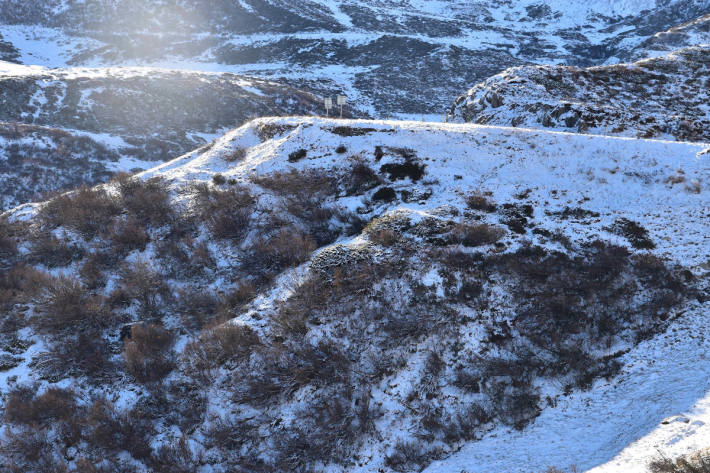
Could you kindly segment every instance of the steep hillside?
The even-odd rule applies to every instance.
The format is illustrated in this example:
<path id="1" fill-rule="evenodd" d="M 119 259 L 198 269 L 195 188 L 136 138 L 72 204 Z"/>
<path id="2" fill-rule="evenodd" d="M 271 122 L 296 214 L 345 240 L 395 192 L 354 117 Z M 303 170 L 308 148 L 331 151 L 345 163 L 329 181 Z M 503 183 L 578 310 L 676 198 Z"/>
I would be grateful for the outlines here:
<path id="1" fill-rule="evenodd" d="M 688 47 L 700 45 L 710 45 L 710 14 L 708 14 L 665 31 L 657 33 L 648 39 L 642 42 L 633 52 L 631 57 L 637 60 L 663 55 L 675 50 Z"/>
<path id="2" fill-rule="evenodd" d="M 0 122 L 6 122 L 0 143 L 0 171 L 8 178 L 0 184 L 0 209 L 26 202 L 38 193 L 77 187 L 81 184 L 91 185 L 104 181 L 116 170 L 145 169 L 205 144 L 222 133 L 256 116 L 271 115 L 305 115 L 323 113 L 320 98 L 311 93 L 280 83 L 229 74 L 188 72 L 146 68 L 52 69 L 18 66 L 0 62 Z M 53 143 L 35 139 L 38 133 Z M 352 111 L 348 108 L 344 112 L 348 117 Z"/>
<path id="3" fill-rule="evenodd" d="M 89 137 L 59 129 L 13 123 L 0 123 L 0 210 L 8 209 L 24 203 L 41 199 L 41 194 L 66 189 L 72 189 L 83 183 L 94 184 L 107 181 L 117 170 L 129 171 L 135 168 L 146 168 L 155 164 L 124 158 L 115 150 Z"/>
<path id="4" fill-rule="evenodd" d="M 15 66 L 0 72 L 0 120 L 120 136 L 126 143 L 120 151 L 127 155 L 140 155 L 143 159 L 161 161 L 186 152 L 206 143 L 205 136 L 213 138 L 255 116 L 266 115 L 307 115 L 313 113 L 323 113 L 320 97 L 284 84 L 231 74 L 168 70 L 148 68 L 52 69 L 21 67 Z"/>
<path id="5" fill-rule="evenodd" d="M 674 139 L 685 141 L 710 141 L 710 47 L 694 47 L 680 50 L 666 56 L 625 64 L 585 68 L 554 66 L 533 66 L 510 69 L 475 86 L 455 101 L 450 113 L 453 121 L 510 126 L 518 126 L 636 137 Z"/>
<path id="6" fill-rule="evenodd" d="M 702 362 L 699 356 L 668 357 L 667 344 L 707 312 L 710 169 L 701 145 L 450 124 L 284 118 L 255 120 L 209 145 L 133 178 L 122 176 L 107 185 L 63 195 L 42 204 L 24 206 L 0 217 L 1 384 L 3 425 L 0 431 L 0 454 L 10 471 L 252 471 L 407 472 L 430 466 L 441 471 L 477 471 L 469 459 L 496 454 L 503 472 L 543 470 L 551 460 L 576 460 L 586 468 L 605 462 L 669 414 L 661 402 L 640 417 L 635 409 L 605 411 L 596 424 L 626 420 L 623 439 L 616 431 L 599 429 L 599 441 L 613 446 L 579 454 L 590 439 L 568 434 L 580 444 L 566 456 L 551 442 L 540 442 L 538 426 L 576 406 L 579 412 L 609 391 L 623 399 L 630 373 L 654 400 L 657 379 L 637 367 L 637 360 L 664 365 L 668 375 L 684 363 Z M 685 399 L 708 387 L 707 376 L 697 376 Z M 710 337 L 682 343 L 703 351 Z M 508 440 L 520 450 L 489 449 Z"/>
<path id="7" fill-rule="evenodd" d="M 267 77 L 287 77 L 291 80 L 334 81 L 362 106 L 371 107 L 372 114 L 382 116 L 392 113 L 440 113 L 462 89 L 510 67 L 530 63 L 561 63 L 586 66 L 627 59 L 638 45 L 655 34 L 710 13 L 710 0 L 551 1 L 527 0 L 513 2 L 494 0 L 419 1 L 357 0 L 314 0 L 291 2 L 281 0 L 201 1 L 92 0 L 41 1 L 1 0 L 0 5 L 0 31 L 8 43 L 19 51 L 18 60 L 27 64 L 61 65 L 180 64 L 187 68 L 220 68 Z"/>

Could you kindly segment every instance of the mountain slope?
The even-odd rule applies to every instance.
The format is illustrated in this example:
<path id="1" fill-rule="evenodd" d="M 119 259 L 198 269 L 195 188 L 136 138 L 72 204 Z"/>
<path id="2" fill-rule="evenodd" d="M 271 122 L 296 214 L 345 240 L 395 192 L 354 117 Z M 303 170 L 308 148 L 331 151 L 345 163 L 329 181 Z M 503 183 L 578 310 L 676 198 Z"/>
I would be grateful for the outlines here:
<path id="1" fill-rule="evenodd" d="M 585 68 L 554 66 L 534 66 L 510 69 L 475 86 L 456 100 L 451 110 L 454 121 L 511 126 L 544 127 L 553 129 L 625 136 L 653 137 L 691 141 L 710 141 L 710 109 L 708 105 L 708 91 L 710 87 L 710 50 L 706 47 L 695 47 L 680 50 L 666 56 L 625 64 Z"/>
<path id="2" fill-rule="evenodd" d="M 710 14 L 708 14 L 665 31 L 657 33 L 640 44 L 633 52 L 631 57 L 636 60 L 663 55 L 674 50 L 694 46 L 710 44 Z"/>
<path id="3" fill-rule="evenodd" d="M 414 471 L 456 453 L 485 448 L 495 438 L 523 436 L 578 397 L 604 395 L 606 384 L 623 386 L 636 355 L 663 344 L 690 315 L 707 311 L 707 248 L 710 237 L 707 214 L 710 170 L 701 145 L 465 125 L 284 118 L 255 120 L 203 148 L 140 175 L 17 209 L 1 217 L 0 262 L 10 276 L 1 279 L 3 426 L 0 436 L 0 452 L 16 471 L 90 471 L 91 465 L 117 471 Z M 539 443 L 506 471 L 529 471 L 542 448 Z M 614 443 L 618 452 L 648 425 L 641 422 Z M 585 467 L 606 461 L 611 447 L 585 459 Z M 453 457 L 449 466 L 472 469 L 476 466 Z M 660 403 L 652 416 L 665 414 Z"/>
<path id="4" fill-rule="evenodd" d="M 44 1 L 28 3 L 16 0 L 0 1 L 1 33 L 19 52 L 19 62 L 52 66 L 75 65 L 141 65 L 182 64 L 187 68 L 225 69 L 265 77 L 303 79 L 319 82 L 335 80 L 338 86 L 374 115 L 440 113 L 460 90 L 509 67 L 532 63 L 559 63 L 587 66 L 628 59 L 638 45 L 657 33 L 710 13 L 710 3 L 706 0 L 631 1 L 615 2 L 606 0 L 561 2 L 472 0 L 446 1 L 312 0 L 293 3 L 280 0 L 252 0 L 216 2 L 171 0 L 155 1 Z"/>
<path id="5" fill-rule="evenodd" d="M 94 184 L 108 180 L 117 171 L 129 171 L 134 168 L 149 167 L 154 164 L 124 158 L 114 149 L 89 137 L 59 129 L 14 123 L 0 123 L 0 209 L 8 209 L 27 202 L 40 200 L 42 194 L 76 187 L 82 184 Z"/>
<path id="6" fill-rule="evenodd" d="M 260 115 L 305 115 L 321 113 L 321 99 L 312 93 L 297 89 L 285 84 L 229 74 L 189 72 L 143 68 L 55 69 L 17 66 L 5 63 L 0 65 L 0 119 L 16 131 L 47 129 L 42 134 L 53 135 L 55 129 L 64 138 L 60 152 L 54 146 L 38 152 L 45 156 L 34 155 L 42 145 L 32 141 L 29 135 L 8 133 L 0 146 L 0 158 L 5 164 L 2 171 L 9 179 L 3 186 L 3 208 L 23 203 L 36 194 L 101 182 L 117 170 L 144 169 L 203 145 L 224 131 Z M 19 168 L 14 165 L 19 159 L 42 160 L 41 169 L 26 164 Z M 90 151 L 84 146 L 91 140 L 96 142 Z"/>

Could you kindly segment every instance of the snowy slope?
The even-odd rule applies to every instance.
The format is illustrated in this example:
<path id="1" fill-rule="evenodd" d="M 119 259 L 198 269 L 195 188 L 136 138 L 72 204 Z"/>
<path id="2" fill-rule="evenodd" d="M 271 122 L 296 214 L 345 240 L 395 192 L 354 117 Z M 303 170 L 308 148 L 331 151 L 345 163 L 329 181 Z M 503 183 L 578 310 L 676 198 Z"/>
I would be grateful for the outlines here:
<path id="1" fill-rule="evenodd" d="M 703 191 L 710 182 L 707 159 L 697 157 L 708 145 L 612 138 L 509 128 L 408 122 L 372 122 L 374 131 L 364 136 L 345 139 L 327 132 L 330 127 L 349 126 L 351 122 L 290 118 L 276 122 L 298 127 L 281 141 L 269 141 L 260 145 L 254 132 L 259 120 L 226 135 L 208 152 L 189 154 L 151 170 L 146 176 L 160 175 L 179 182 L 210 179 L 217 172 L 228 178 L 238 178 L 247 173 L 263 174 L 281 169 L 319 167 L 338 169 L 350 164 L 331 150 L 344 140 L 350 155 L 362 155 L 369 160 L 372 149 L 381 142 L 388 147 L 412 149 L 432 162 L 427 164 L 430 174 L 442 182 L 423 208 L 430 208 L 449 203 L 467 189 L 491 190 L 494 201 L 505 201 L 515 194 L 531 188 L 529 200 L 548 210 L 559 210 L 579 202 L 588 202 L 589 207 L 603 214 L 598 226 L 609 224 L 616 214 L 628 214 L 630 219 L 646 220 L 658 240 L 659 252 L 692 267 L 705 263 L 706 254 L 696 252 L 695 245 L 705 248 L 710 240 L 703 218 L 706 211 Z M 220 163 L 219 156 L 235 146 L 252 148 L 246 161 L 236 166 Z M 293 166 L 283 159 L 298 148 L 300 143 L 307 143 L 315 157 Z M 695 195 L 689 186 L 696 181 L 702 191 Z M 582 229 L 572 223 L 569 229 L 570 237 Z M 674 184 L 668 182 L 678 175 L 684 175 L 682 182 Z M 353 122 L 358 127 L 369 128 L 368 122 Z M 674 212 L 663 214 L 659 202 Z M 585 232 L 574 235 L 583 240 Z"/>
<path id="2" fill-rule="evenodd" d="M 305 115 L 322 113 L 321 99 L 313 93 L 282 83 L 257 79 L 241 75 L 148 68 L 79 68 L 51 69 L 38 66 L 26 66 L 0 61 L 0 123 L 17 130 L 46 129 L 39 134 L 51 135 L 55 129 L 64 142 L 58 154 L 54 146 L 39 152 L 43 145 L 27 136 L 0 141 L 0 157 L 3 161 L 2 172 L 8 178 L 1 186 L 0 208 L 4 209 L 27 202 L 45 192 L 74 188 L 82 184 L 93 185 L 104 181 L 117 170 L 145 169 L 205 144 L 227 130 L 235 127 L 254 117 L 264 115 Z M 86 140 L 97 141 L 93 154 L 82 148 Z M 16 164 L 21 156 L 26 164 L 20 167 L 8 160 L 12 154 Z M 42 161 L 41 166 L 32 168 L 32 158 Z M 346 106 L 345 116 L 349 116 L 352 110 Z"/>
<path id="3" fill-rule="evenodd" d="M 699 45 L 706 45 L 710 44 L 710 15 L 705 15 L 698 18 L 665 31 L 657 33 L 640 44 L 634 51 L 632 55 L 633 60 L 637 60 L 664 55 L 671 51 L 687 47 Z"/>
<path id="4" fill-rule="evenodd" d="M 124 154 L 141 154 L 145 160 L 165 160 L 200 146 L 223 132 L 259 115 L 306 115 L 322 111 L 321 99 L 311 93 L 291 87 L 287 84 L 262 80 L 231 74 L 148 68 L 76 68 L 56 69 L 0 63 L 0 98 L 3 104 L 0 114 L 0 120 L 107 134 L 122 138 L 127 144 Z"/>
<path id="5" fill-rule="evenodd" d="M 670 455 L 700 446 L 706 439 L 704 406 L 707 380 L 705 323 L 710 232 L 710 166 L 702 144 L 621 138 L 464 124 L 278 118 L 255 120 L 204 147 L 139 175 L 147 183 L 167 180 L 176 221 L 135 212 L 123 181 L 106 187 L 117 200 L 116 218 L 142 221 L 149 241 L 111 261 L 90 291 L 93 304 L 106 304 L 105 325 L 90 332 L 114 353 L 99 373 L 46 369 L 58 347 L 90 329 L 78 324 L 69 331 L 43 323 L 48 303 L 30 292 L 7 310 L 19 323 L 2 325 L 2 340 L 21 340 L 14 367 L 0 374 L 4 393 L 32 381 L 40 382 L 36 397 L 51 386 L 72 387 L 78 400 L 72 414 L 81 420 L 100 392 L 112 392 L 108 403 L 132 419 L 148 413 L 150 427 L 133 425 L 153 451 L 89 438 L 68 448 L 58 441 L 47 448 L 74 469 L 74 454 L 104 457 L 112 469 L 153 470 L 160 465 L 180 465 L 188 471 L 406 471 L 527 472 L 576 464 L 585 470 L 611 462 L 601 471 L 642 470 L 657 445 Z M 172 333 L 175 370 L 148 384 L 125 366 L 127 341 L 117 340 L 122 322 L 143 320 L 146 300 L 129 284 L 136 265 L 162 273 L 157 322 Z M 587 276 L 586 260 L 599 259 L 604 275 L 625 260 L 624 286 L 632 294 L 619 306 L 603 286 L 587 297 L 589 316 L 607 306 L 631 315 L 600 339 L 604 324 L 572 329 L 536 291 Z M 71 211 L 66 221 L 49 216 L 42 209 L 62 209 L 61 201 L 15 209 L 0 224 L 27 226 L 40 234 L 47 231 L 82 250 L 51 271 L 87 285 L 103 250 L 125 240 L 94 232 Z M 194 370 L 206 346 L 191 342 L 211 339 L 209 325 L 196 328 L 182 291 L 189 300 L 242 288 L 250 279 L 256 294 L 220 309 L 238 326 L 246 352 L 233 353 L 206 373 Z M 22 438 L 24 416 L 14 411 L 0 437 L 0 449 L 27 471 L 42 471 L 36 461 L 13 453 L 11 439 Z M 581 374 L 544 349 L 579 346 L 587 362 L 600 368 Z M 30 263 L 43 270 L 34 242 L 19 236 L 19 255 L 0 256 L 0 264 Z M 216 205 L 232 194 L 251 215 L 246 216 Z M 521 291 L 549 309 L 538 314 L 515 296 Z M 471 241 L 457 233 L 464 229 L 485 229 L 483 241 Z M 244 227 L 215 226 L 225 210 Z M 663 419 L 684 414 L 691 422 L 660 424 Z M 179 270 L 199 255 L 199 272 Z M 60 433 L 41 423 L 35 427 L 52 439 Z M 165 259 L 173 243 L 188 254 Z M 474 382 L 464 375 L 480 368 L 483 378 Z M 481 286 L 464 284 L 470 269 Z M 270 255 L 267 267 L 253 255 Z M 292 258 L 310 238 L 305 254 Z M 156 402 L 152 392 L 162 393 L 166 402 Z M 189 450 L 160 450 L 181 444 Z"/>
<path id="6" fill-rule="evenodd" d="M 628 59 L 636 46 L 656 34 L 709 13 L 710 4 L 707 0 L 562 2 L 470 0 L 441 1 L 325 0 L 286 2 L 279 0 L 246 0 L 238 2 L 174 1 L 106 1 L 26 2 L 3 0 L 0 4 L 0 34 L 15 49 L 19 62 L 57 67 L 67 65 L 159 65 L 195 69 L 217 69 L 268 77 L 281 77 L 318 82 L 336 81 L 334 88 L 344 90 L 377 117 L 395 113 L 439 113 L 461 89 L 512 66 L 533 63 L 563 63 L 583 66 Z"/>
<path id="7" fill-rule="evenodd" d="M 452 119 L 460 121 L 509 126 L 520 126 L 636 137 L 654 137 L 692 141 L 710 141 L 710 111 L 707 94 L 710 86 L 710 50 L 706 47 L 692 47 L 666 55 L 633 63 L 585 68 L 558 66 L 535 66 L 512 68 L 477 85 L 456 100 L 451 110 Z"/>

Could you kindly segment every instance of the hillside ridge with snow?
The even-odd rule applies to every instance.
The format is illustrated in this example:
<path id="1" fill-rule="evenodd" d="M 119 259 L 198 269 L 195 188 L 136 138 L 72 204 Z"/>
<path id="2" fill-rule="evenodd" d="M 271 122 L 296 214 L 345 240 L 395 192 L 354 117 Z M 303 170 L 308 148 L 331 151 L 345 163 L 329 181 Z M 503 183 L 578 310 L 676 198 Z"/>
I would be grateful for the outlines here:
<path id="1" fill-rule="evenodd" d="M 710 167 L 702 144 L 463 124 L 295 118 L 259 118 L 192 152 L 139 175 L 12 210 L 0 217 L 9 239 L 0 240 L 0 265 L 23 279 L 0 281 L 0 303 L 7 313 L 0 335 L 4 416 L 2 457 L 21 471 L 45 471 L 63 464 L 71 471 L 86 463 L 121 471 L 154 471 L 167 467 L 195 471 L 415 471 L 533 471 L 576 464 L 586 470 L 610 461 L 639 473 L 654 454 L 649 444 L 671 455 L 702 446 L 706 382 L 704 317 L 709 299 L 708 278 Z M 49 454 L 35 459 L 16 449 L 35 437 Z M 683 398 L 669 397 L 667 383 L 690 375 Z M 689 417 L 697 428 L 661 421 L 680 414 Z M 633 406 L 638 396 L 650 409 L 642 420 Z M 104 421 L 116 431 L 108 436 L 95 429 Z M 66 299 L 86 318 L 64 311 Z M 88 432 L 71 435 L 73 425 L 86 425 Z M 48 411 L 49 400 L 69 407 Z M 666 346 L 683 341 L 669 358 Z M 576 436 L 588 426 L 592 439 Z"/>

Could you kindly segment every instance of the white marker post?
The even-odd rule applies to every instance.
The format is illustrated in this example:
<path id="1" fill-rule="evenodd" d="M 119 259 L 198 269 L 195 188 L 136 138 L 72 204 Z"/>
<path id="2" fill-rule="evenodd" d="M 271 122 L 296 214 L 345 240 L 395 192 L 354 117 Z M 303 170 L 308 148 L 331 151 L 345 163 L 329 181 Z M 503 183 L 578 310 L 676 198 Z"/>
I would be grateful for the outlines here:
<path id="1" fill-rule="evenodd" d="M 327 117 L 329 116 L 329 110 L 333 108 L 333 102 L 332 98 L 325 98 L 324 101 Z"/>
<path id="2" fill-rule="evenodd" d="M 343 106 L 346 105 L 347 101 L 347 97 L 343 95 L 338 95 L 337 98 L 337 103 L 340 107 L 340 116 L 341 120 L 343 116 Z"/>

